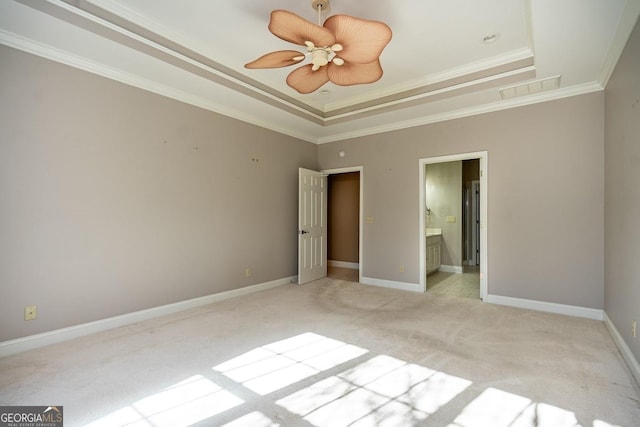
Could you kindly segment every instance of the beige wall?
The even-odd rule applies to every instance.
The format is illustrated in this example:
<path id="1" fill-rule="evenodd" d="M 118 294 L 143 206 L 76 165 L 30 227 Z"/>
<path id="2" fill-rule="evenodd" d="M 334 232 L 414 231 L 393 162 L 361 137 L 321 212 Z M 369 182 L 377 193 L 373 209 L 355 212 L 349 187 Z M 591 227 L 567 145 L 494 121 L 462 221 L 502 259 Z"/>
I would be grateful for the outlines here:
<path id="1" fill-rule="evenodd" d="M 0 47 L 0 206 L 0 341 L 296 275 L 297 241 L 297 167 L 317 168 L 317 146 L 4 47 Z M 38 320 L 23 321 L 24 305 L 38 304 Z M 245 278 L 245 267 L 252 268 L 252 277 Z"/>
<path id="2" fill-rule="evenodd" d="M 296 242 L 297 204 L 297 168 L 325 169 L 364 165 L 364 216 L 374 217 L 374 223 L 364 225 L 364 277 L 419 283 L 419 158 L 486 150 L 489 154 L 488 201 L 489 293 L 603 309 L 604 299 L 604 93 L 597 93 L 350 140 L 316 146 L 1 46 L 0 126 L 0 341 L 285 277 L 296 274 Z M 637 114 L 637 62 L 638 36 L 636 31 L 625 55 L 607 92 L 607 311 L 623 333 L 633 312 L 629 302 L 637 300 L 637 266 L 628 258 L 634 251 L 636 219 L 628 214 L 637 211 L 637 200 L 615 193 L 639 178 L 628 162 L 637 157 L 638 120 L 629 120 L 629 114 Z M 31 322 L 22 321 L 24 305 L 38 304 L 40 318 Z M 253 277 L 244 278 L 244 267 L 252 267 Z M 344 159 L 334 154 L 344 149 Z"/>
<path id="3" fill-rule="evenodd" d="M 430 213 L 425 216 L 426 228 L 440 228 L 442 232 L 441 261 L 442 265 L 453 266 L 462 266 L 462 161 L 440 163 L 429 164 L 425 165 L 425 177 L 426 185 L 425 198 L 426 206 L 430 209 Z M 446 222 L 449 216 L 453 216 L 456 222 Z"/>
<path id="4" fill-rule="evenodd" d="M 360 176 L 359 172 L 352 172 L 328 175 L 328 259 L 336 261 L 359 263 L 359 210 Z"/>
<path id="5" fill-rule="evenodd" d="M 637 24 L 607 86 L 605 94 L 605 182 L 606 186 L 605 235 L 605 311 L 620 333 L 635 356 L 636 360 L 640 360 L 640 337 L 634 338 L 632 334 L 632 321 L 640 322 L 640 265 L 638 256 L 640 239 L 640 24 Z"/>
<path id="6" fill-rule="evenodd" d="M 599 92 L 560 100 L 322 145 L 318 149 L 319 166 L 324 169 L 361 165 L 364 169 L 364 217 L 375 217 L 375 223 L 363 225 L 363 276 L 419 284 L 419 190 L 419 158 L 488 150 L 488 292 L 492 294 L 603 309 L 604 248 L 604 166 L 603 162 L 604 114 L 603 92 Z M 342 149 L 346 154 L 343 159 L 336 154 Z M 399 272 L 397 265 L 405 265 L 404 273 Z"/>

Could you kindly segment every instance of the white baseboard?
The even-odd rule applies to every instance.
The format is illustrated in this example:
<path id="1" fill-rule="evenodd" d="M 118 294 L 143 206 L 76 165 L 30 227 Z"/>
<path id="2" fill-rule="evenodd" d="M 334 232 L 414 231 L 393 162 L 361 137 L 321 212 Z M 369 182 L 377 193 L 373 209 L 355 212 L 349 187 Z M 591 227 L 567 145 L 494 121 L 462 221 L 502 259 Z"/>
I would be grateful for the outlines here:
<path id="1" fill-rule="evenodd" d="M 422 285 L 418 284 L 403 282 L 391 281 L 387 280 L 364 277 L 362 277 L 361 282 L 363 284 L 383 287 L 402 290 L 417 292 L 423 292 Z"/>
<path id="2" fill-rule="evenodd" d="M 58 343 L 83 336 L 135 323 L 165 315 L 210 304 L 235 297 L 269 289 L 296 281 L 298 277 L 294 276 L 214 294 L 130 313 L 109 318 L 72 326 L 47 332 L 11 340 L 0 342 L 0 358 L 52 344 Z"/>
<path id="3" fill-rule="evenodd" d="M 359 263 L 346 262 L 342 261 L 332 260 L 328 260 L 326 265 L 333 267 L 337 267 L 353 269 L 359 269 Z"/>
<path id="4" fill-rule="evenodd" d="M 539 311 L 548 312 L 603 321 L 604 310 L 568 305 L 532 300 L 510 297 L 494 295 L 487 295 L 486 302 L 496 304 L 508 306 L 535 310 Z"/>
<path id="5" fill-rule="evenodd" d="M 638 361 L 627 344 L 624 339 L 606 313 L 604 311 L 604 322 L 610 333 L 614 342 L 622 355 L 636 381 L 640 384 L 640 365 Z"/>
<path id="6" fill-rule="evenodd" d="M 441 265 L 439 269 L 439 271 L 459 274 L 463 273 L 463 267 L 461 266 L 445 265 Z"/>

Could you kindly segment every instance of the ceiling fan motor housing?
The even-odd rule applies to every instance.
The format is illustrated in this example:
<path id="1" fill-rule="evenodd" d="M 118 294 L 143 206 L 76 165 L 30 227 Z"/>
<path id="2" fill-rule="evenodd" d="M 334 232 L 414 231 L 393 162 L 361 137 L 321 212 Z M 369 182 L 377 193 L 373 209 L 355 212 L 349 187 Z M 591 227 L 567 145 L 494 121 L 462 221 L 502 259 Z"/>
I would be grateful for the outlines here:
<path id="1" fill-rule="evenodd" d="M 315 48 L 312 52 L 312 64 L 315 66 L 322 66 L 326 65 L 329 61 L 329 52 L 327 49 L 319 48 Z"/>

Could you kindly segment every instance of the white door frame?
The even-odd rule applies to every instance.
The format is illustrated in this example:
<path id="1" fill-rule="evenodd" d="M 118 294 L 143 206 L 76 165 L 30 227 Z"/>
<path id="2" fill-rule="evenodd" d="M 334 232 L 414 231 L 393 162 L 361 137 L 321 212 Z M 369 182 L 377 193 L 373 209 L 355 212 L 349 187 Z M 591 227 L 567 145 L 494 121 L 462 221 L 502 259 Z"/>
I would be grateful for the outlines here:
<path id="1" fill-rule="evenodd" d="M 359 243 L 358 253 L 359 274 L 358 281 L 362 284 L 363 268 L 363 217 L 363 187 L 364 183 L 363 170 L 363 166 L 354 166 L 352 167 L 348 167 L 331 169 L 321 170 L 324 175 L 329 175 L 353 172 L 359 172 Z"/>
<path id="2" fill-rule="evenodd" d="M 425 212 L 425 165 L 431 164 L 474 159 L 479 159 L 480 163 L 480 215 L 481 219 L 480 228 L 480 298 L 485 301 L 488 294 L 488 241 L 487 237 L 488 221 L 487 209 L 488 191 L 488 152 L 486 151 L 465 153 L 419 159 L 419 177 L 420 181 L 419 190 L 419 206 L 420 210 L 419 215 L 419 240 L 420 244 L 419 249 L 420 257 L 419 261 L 420 281 L 420 285 L 423 292 L 426 292 L 426 235 Z"/>

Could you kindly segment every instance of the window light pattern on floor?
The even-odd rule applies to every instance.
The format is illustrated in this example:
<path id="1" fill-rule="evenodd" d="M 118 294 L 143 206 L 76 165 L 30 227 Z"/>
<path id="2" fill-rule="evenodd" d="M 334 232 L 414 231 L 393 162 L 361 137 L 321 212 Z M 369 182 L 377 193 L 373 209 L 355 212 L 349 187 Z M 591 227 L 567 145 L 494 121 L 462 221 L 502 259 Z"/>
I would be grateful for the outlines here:
<path id="1" fill-rule="evenodd" d="M 314 333 L 305 333 L 254 349 L 213 367 L 209 374 L 194 375 L 157 393 L 136 401 L 90 424 L 91 427 L 112 426 L 142 427 L 187 426 L 198 423 L 228 427 L 275 427 L 288 425 L 277 416 L 273 418 L 257 410 L 255 399 L 239 397 L 251 395 L 269 399 L 270 393 L 280 393 L 271 402 L 285 413 L 288 420 L 300 420 L 313 426 L 388 427 L 430 424 L 428 418 L 466 391 L 473 384 L 469 380 L 385 355 L 371 355 L 368 350 Z M 475 396 L 447 427 L 580 427 L 574 412 L 494 388 L 488 388 Z M 594 420 L 591 427 L 616 427 L 601 420 Z M 216 377 L 221 383 L 233 381 L 233 392 L 215 382 Z"/>
<path id="2" fill-rule="evenodd" d="M 91 427 L 133 426 L 138 427 L 162 427 L 187 426 L 209 418 L 245 402 L 212 381 L 201 376 L 193 376 L 151 396 L 144 398 L 89 425 Z"/>
<path id="3" fill-rule="evenodd" d="M 468 387 L 472 382 L 381 354 L 340 374 L 326 379 L 276 402 L 291 412 L 299 415 L 312 424 L 318 426 L 354 426 L 411 425 L 425 419 Z"/>
<path id="4" fill-rule="evenodd" d="M 222 364 L 215 366 L 213 369 L 259 394 L 264 395 L 275 391 L 367 353 L 367 350 L 316 334 L 306 333 L 258 348 Z"/>

